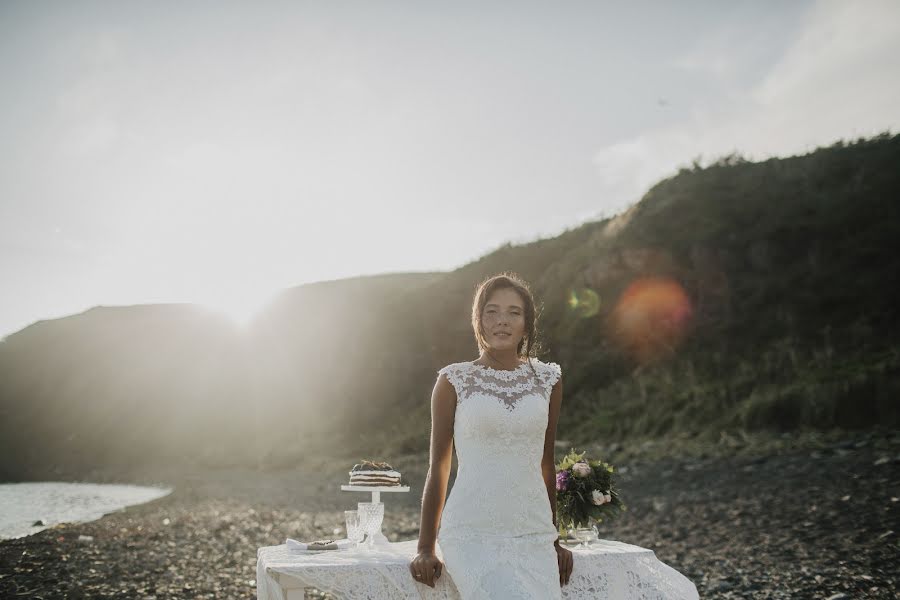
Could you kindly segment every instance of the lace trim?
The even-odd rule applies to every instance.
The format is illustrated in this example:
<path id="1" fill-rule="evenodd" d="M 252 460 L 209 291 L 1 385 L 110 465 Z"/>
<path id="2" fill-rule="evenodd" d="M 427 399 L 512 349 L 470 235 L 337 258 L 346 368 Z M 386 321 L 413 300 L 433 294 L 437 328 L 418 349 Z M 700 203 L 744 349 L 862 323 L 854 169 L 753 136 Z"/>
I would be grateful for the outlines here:
<path id="1" fill-rule="evenodd" d="M 530 382 L 514 384 L 510 386 L 503 386 L 499 384 L 491 382 L 479 382 L 478 386 L 509 396 L 514 396 L 523 392 L 528 391 L 534 388 L 534 385 Z"/>
<path id="2" fill-rule="evenodd" d="M 469 364 L 474 370 L 489 372 L 494 376 L 506 380 L 511 380 L 515 378 L 520 370 L 524 368 L 529 368 L 528 361 L 521 363 L 516 368 L 511 370 L 503 369 L 496 369 L 475 363 L 456 363 L 463 365 Z"/>
<path id="3" fill-rule="evenodd" d="M 542 371 L 539 371 L 539 376 L 547 387 L 552 388 L 561 376 L 561 366 L 554 362 L 549 363 L 543 363 L 547 368 Z"/>

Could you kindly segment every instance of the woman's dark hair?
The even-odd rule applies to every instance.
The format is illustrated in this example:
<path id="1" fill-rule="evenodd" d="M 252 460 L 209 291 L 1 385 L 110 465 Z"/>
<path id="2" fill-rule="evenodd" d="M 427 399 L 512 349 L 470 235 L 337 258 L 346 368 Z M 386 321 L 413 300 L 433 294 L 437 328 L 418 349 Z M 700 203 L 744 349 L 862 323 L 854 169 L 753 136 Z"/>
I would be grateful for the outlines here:
<path id="1" fill-rule="evenodd" d="M 521 298 L 524 305 L 525 335 L 518 345 L 516 354 L 529 360 L 536 355 L 539 348 L 536 338 L 537 331 L 536 327 L 537 313 L 532 293 L 527 283 L 513 272 L 506 271 L 490 277 L 479 284 L 474 295 L 472 309 L 472 325 L 479 351 L 484 351 L 489 347 L 482 326 L 482 315 L 486 304 L 492 293 L 497 290 L 507 288 L 515 290 Z"/>

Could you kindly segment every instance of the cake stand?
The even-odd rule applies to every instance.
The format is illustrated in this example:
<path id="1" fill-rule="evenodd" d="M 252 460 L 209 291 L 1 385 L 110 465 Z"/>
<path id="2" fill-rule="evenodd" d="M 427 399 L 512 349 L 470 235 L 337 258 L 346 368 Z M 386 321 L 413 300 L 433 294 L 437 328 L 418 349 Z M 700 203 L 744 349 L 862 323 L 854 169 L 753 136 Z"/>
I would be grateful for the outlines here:
<path id="1" fill-rule="evenodd" d="M 410 492 L 410 486 L 373 486 L 351 485 L 344 484 L 340 486 L 342 491 L 361 492 L 371 492 L 371 503 L 380 503 L 380 492 Z M 380 530 L 373 535 L 373 543 L 376 545 L 386 545 L 390 543 L 387 537 Z"/>

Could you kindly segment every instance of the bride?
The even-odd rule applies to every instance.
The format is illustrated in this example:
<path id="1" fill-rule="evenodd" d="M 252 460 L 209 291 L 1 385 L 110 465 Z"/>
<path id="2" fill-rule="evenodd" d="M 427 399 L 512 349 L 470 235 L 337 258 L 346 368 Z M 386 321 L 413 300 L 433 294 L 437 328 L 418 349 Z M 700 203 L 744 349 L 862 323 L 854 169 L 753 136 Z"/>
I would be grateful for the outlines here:
<path id="1" fill-rule="evenodd" d="M 562 398 L 561 368 L 555 363 L 545 363 L 535 358 L 536 312 L 533 297 L 527 284 L 513 273 L 503 273 L 481 282 L 473 298 L 472 327 L 481 354 L 475 361 L 450 364 L 439 370 L 431 399 L 432 420 L 429 467 L 423 494 L 417 554 L 408 566 L 414 581 L 434 587 L 445 566 L 463 600 L 491 598 L 561 598 L 561 586 L 568 583 L 573 567 L 572 552 L 560 546 L 556 524 L 555 439 Z M 458 458 L 458 474 L 445 505 L 453 448 Z"/>

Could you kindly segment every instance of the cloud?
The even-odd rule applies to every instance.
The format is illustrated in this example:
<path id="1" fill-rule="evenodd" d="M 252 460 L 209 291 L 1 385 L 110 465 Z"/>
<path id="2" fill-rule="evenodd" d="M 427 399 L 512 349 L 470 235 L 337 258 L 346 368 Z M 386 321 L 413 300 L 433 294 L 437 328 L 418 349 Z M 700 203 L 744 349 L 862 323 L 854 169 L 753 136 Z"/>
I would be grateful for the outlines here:
<path id="1" fill-rule="evenodd" d="M 58 140 L 59 148 L 63 154 L 81 156 L 102 152 L 109 149 L 122 138 L 122 125 L 118 116 L 122 112 L 123 98 L 122 90 L 123 77 L 128 77 L 123 47 L 128 35 L 119 30 L 106 30 L 89 34 L 76 35 L 65 40 L 61 45 L 69 51 L 61 59 L 61 64 L 72 76 L 71 81 L 55 97 L 55 127 L 59 130 Z"/>
<path id="2" fill-rule="evenodd" d="M 673 67 L 686 71 L 712 75 L 718 78 L 724 78 L 735 73 L 739 69 L 738 58 L 734 43 L 734 39 L 741 39 L 742 35 L 740 31 L 736 30 L 736 26 L 728 25 L 710 35 L 703 37 L 688 51 L 673 58 L 669 63 Z"/>
<path id="3" fill-rule="evenodd" d="M 809 16 L 809 23 L 757 91 L 757 98 L 763 103 L 770 105 L 793 95 L 805 95 L 812 89 L 826 89 L 832 91 L 860 78 L 866 83 L 877 83 L 876 75 L 883 76 L 891 73 L 891 68 L 896 66 L 896 57 L 900 48 L 900 4 L 890 0 L 875 0 L 851 3 L 830 1 L 817 2 Z M 884 78 L 896 82 L 898 77 Z"/>
<path id="4" fill-rule="evenodd" d="M 116 122 L 109 118 L 100 116 L 79 122 L 69 127 L 60 138 L 60 149 L 66 154 L 81 156 L 101 152 L 113 146 L 119 137 L 120 129 Z"/>
<path id="5" fill-rule="evenodd" d="M 234 160 L 220 144 L 203 140 L 189 142 L 179 147 L 173 149 L 162 157 L 162 163 L 181 171 L 199 173 L 207 175 L 221 169 L 230 160 Z M 236 166 L 233 164 L 228 167 Z"/>
<path id="6" fill-rule="evenodd" d="M 594 162 L 608 192 L 637 201 L 650 185 L 700 155 L 707 159 L 737 151 L 753 160 L 802 153 L 838 140 L 873 135 L 900 126 L 900 79 L 896 75 L 896 56 L 900 56 L 900 3 L 887 1 L 855 2 L 820 1 L 811 8 L 792 42 L 758 82 L 747 91 L 731 89 L 725 102 L 696 106 L 687 120 L 610 144 L 595 153 Z M 725 55 L 705 63 L 695 53 L 675 61 L 683 66 L 720 74 L 742 61 Z"/>
<path id="7" fill-rule="evenodd" d="M 841 137 L 853 138 L 877 133 L 900 123 L 900 79 L 896 75 L 896 57 L 900 55 L 900 4 L 889 0 L 851 3 L 831 1 L 818 3 L 811 12 L 809 22 L 784 57 L 754 91 L 753 96 L 760 109 L 755 122 L 781 131 L 781 136 L 796 149 L 812 149 L 813 145 Z"/>

